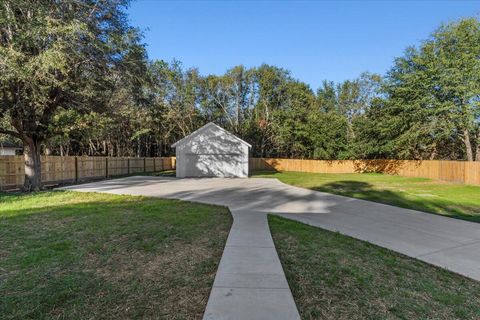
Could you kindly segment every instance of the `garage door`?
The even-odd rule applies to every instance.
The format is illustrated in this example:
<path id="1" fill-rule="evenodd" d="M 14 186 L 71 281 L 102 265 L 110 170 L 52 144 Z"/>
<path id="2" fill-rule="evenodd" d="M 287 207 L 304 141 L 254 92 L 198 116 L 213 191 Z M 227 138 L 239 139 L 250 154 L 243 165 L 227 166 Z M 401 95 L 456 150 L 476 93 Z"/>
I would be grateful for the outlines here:
<path id="1" fill-rule="evenodd" d="M 246 164 L 247 159 L 240 154 L 186 154 L 186 176 L 189 177 L 245 177 L 248 173 L 244 171 L 249 168 Z"/>

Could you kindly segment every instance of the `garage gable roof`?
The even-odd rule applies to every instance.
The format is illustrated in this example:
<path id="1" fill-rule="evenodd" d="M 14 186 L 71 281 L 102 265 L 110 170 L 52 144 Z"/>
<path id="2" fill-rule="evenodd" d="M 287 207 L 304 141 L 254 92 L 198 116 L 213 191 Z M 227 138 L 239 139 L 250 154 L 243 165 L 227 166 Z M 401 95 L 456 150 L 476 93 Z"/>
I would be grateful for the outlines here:
<path id="1" fill-rule="evenodd" d="M 240 143 L 241 143 L 251 148 L 251 145 L 233 134 L 221 127 L 212 122 L 207 123 L 207 124 L 193 132 L 189 135 L 174 143 L 172 146 L 174 148 L 191 140 L 191 139 L 205 131 L 205 130 L 213 128 L 222 132 L 236 140 Z"/>

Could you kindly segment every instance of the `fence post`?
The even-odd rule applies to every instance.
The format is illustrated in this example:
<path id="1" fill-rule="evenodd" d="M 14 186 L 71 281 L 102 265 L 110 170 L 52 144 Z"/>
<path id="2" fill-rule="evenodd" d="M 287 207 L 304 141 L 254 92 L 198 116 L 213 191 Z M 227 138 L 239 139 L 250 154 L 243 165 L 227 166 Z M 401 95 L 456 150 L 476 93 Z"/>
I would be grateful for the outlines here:
<path id="1" fill-rule="evenodd" d="M 127 157 L 127 174 L 130 174 L 130 159 L 131 158 Z"/>
<path id="2" fill-rule="evenodd" d="M 156 172 L 156 159 L 154 155 L 153 160 L 153 168 L 154 168 L 153 172 Z"/>
<path id="3" fill-rule="evenodd" d="M 75 182 L 78 183 L 78 158 L 76 155 L 74 159 L 75 161 L 74 160 L 75 175 Z"/>
<path id="4" fill-rule="evenodd" d="M 108 169 L 108 157 L 109 156 L 105 157 L 105 176 L 107 179 L 109 174 Z"/>
<path id="5" fill-rule="evenodd" d="M 144 157 L 144 173 L 148 172 L 146 170 L 146 157 Z"/>

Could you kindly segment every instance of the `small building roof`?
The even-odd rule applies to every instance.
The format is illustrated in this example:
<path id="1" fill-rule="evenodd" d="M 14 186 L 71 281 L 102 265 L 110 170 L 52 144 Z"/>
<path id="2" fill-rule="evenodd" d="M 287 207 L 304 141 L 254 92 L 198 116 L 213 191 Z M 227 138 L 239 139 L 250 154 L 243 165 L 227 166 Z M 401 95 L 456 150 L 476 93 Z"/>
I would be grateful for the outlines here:
<path id="1" fill-rule="evenodd" d="M 0 148 L 10 148 L 19 149 L 23 149 L 23 147 L 16 144 L 14 144 L 10 142 L 0 142 Z"/>
<path id="2" fill-rule="evenodd" d="M 194 137 L 200 134 L 204 131 L 212 127 L 223 132 L 239 142 L 251 148 L 251 145 L 233 134 L 221 127 L 212 122 L 207 123 L 207 124 L 188 135 L 180 140 L 171 145 L 173 146 L 171 147 L 175 148 L 179 145 L 186 143 Z"/>

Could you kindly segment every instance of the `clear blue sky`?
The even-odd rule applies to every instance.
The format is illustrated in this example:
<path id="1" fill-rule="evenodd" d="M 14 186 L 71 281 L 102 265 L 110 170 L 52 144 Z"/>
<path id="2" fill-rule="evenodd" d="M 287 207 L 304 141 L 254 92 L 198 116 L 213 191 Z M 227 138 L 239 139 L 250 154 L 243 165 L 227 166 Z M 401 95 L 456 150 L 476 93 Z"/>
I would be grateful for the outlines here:
<path id="1" fill-rule="evenodd" d="M 363 71 L 383 73 L 389 69 L 395 57 L 400 56 L 407 46 L 417 44 L 442 23 L 469 16 L 480 16 L 480 1 L 395 1 L 305 2 L 244 2 L 224 2 L 220 1 L 202 2 L 170 2 L 147 0 L 139 0 L 133 3 L 128 11 L 131 23 L 144 31 L 150 59 L 162 59 L 170 62 L 175 58 L 183 62 L 185 67 L 198 67 L 202 74 L 222 74 L 230 67 L 241 64 L 250 67 L 266 63 L 289 69 L 294 77 L 309 84 L 315 90 L 323 79 L 338 81 L 355 78 Z"/>

